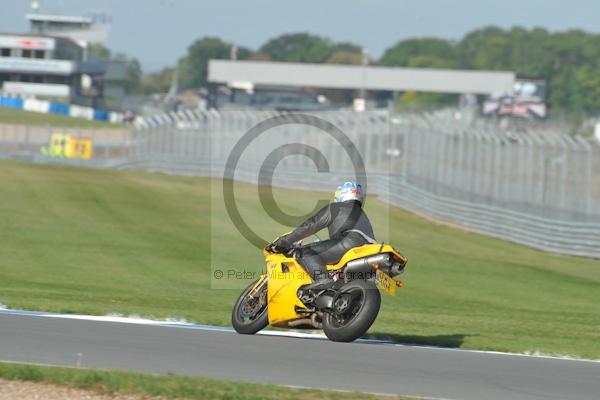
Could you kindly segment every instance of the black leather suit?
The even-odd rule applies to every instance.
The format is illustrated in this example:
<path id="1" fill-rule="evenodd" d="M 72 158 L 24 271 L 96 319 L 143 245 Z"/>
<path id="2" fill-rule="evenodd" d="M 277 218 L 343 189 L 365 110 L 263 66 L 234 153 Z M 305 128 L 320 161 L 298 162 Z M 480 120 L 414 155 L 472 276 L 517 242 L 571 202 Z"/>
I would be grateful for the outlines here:
<path id="1" fill-rule="evenodd" d="M 292 232 L 282 237 L 275 242 L 276 245 L 287 248 L 291 247 L 293 243 L 303 239 L 327 227 L 329 232 L 329 239 L 310 244 L 302 247 L 298 261 L 312 276 L 316 280 L 326 277 L 327 272 L 325 266 L 327 264 L 337 263 L 346 252 L 354 247 L 361 246 L 370 242 L 364 236 L 356 232 L 348 232 L 352 230 L 358 230 L 368 237 L 374 239 L 373 229 L 368 218 L 362 209 L 362 204 L 358 201 L 346 201 L 348 202 L 331 203 L 324 207 L 312 217 L 308 219 Z"/>

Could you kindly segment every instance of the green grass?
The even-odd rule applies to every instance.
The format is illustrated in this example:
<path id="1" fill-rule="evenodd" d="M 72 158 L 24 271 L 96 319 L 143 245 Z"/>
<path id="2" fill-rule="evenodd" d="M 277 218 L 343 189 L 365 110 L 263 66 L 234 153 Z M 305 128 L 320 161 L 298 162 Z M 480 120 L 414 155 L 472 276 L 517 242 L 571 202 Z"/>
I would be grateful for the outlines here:
<path id="1" fill-rule="evenodd" d="M 175 317 L 203 323 L 229 325 L 231 306 L 241 290 L 211 290 L 211 265 L 260 267 L 263 261 L 261 253 L 241 239 L 228 223 L 215 182 L 202 178 L 179 177 L 154 174 L 56 167 L 0 162 L 0 302 L 15 308 L 96 314 L 121 313 L 161 318 Z M 409 265 L 404 278 L 406 285 L 395 298 L 384 296 L 380 315 L 369 334 L 393 338 L 403 342 L 516 352 L 535 351 L 600 359 L 600 261 L 545 253 L 521 246 L 436 224 L 373 200 L 368 202 L 367 209 L 377 231 L 388 223 L 391 228 L 391 241 L 409 257 Z M 269 222 L 257 201 L 256 188 L 250 185 L 237 185 L 237 198 L 242 214 L 249 216 L 248 223 L 267 237 L 275 237 L 283 228 Z M 321 194 L 278 189 L 275 196 L 286 212 L 308 211 Z"/>
<path id="2" fill-rule="evenodd" d="M 314 400 L 318 399 L 341 400 L 357 399 L 361 400 L 390 398 L 401 399 L 400 397 L 380 397 L 351 392 L 353 393 L 302 389 L 295 389 L 272 385 L 244 383 L 196 377 L 190 377 L 170 375 L 157 375 L 112 371 L 87 370 L 29 365 L 0 363 L 0 379 L 50 383 L 110 394 L 117 393 L 167 398 L 207 400 L 266 400 L 270 399 L 299 400 Z"/>
<path id="3" fill-rule="evenodd" d="M 119 128 L 125 126 L 121 124 L 113 124 L 102 121 L 93 121 L 61 115 L 48 114 L 19 110 L 4 108 L 0 108 L 0 124 L 15 124 L 38 125 L 51 125 L 55 127 L 68 127 L 91 128 Z"/>

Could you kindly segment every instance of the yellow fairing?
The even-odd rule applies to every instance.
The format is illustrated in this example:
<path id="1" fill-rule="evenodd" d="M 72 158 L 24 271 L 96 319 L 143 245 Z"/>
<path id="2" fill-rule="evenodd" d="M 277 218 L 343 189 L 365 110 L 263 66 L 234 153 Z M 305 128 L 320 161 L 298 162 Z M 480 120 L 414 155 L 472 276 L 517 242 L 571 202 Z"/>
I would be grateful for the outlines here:
<path id="1" fill-rule="evenodd" d="M 288 321 L 294 320 L 303 317 L 295 312 L 295 307 L 305 307 L 303 303 L 297 298 L 297 292 L 300 286 L 311 283 L 312 281 L 308 273 L 292 258 L 288 258 L 279 254 L 270 254 L 267 258 L 268 288 L 268 313 L 269 323 L 275 326 L 279 324 L 284 324 Z"/>
<path id="2" fill-rule="evenodd" d="M 305 308 L 304 304 L 298 299 L 297 292 L 300 287 L 313 281 L 310 276 L 295 259 L 279 254 L 272 254 L 265 251 L 268 279 L 268 316 L 270 325 L 286 326 L 287 322 L 304 317 L 295 312 L 296 306 Z M 349 250 L 336 265 L 327 265 L 327 270 L 337 270 L 343 268 L 349 261 L 380 253 L 392 253 L 397 259 L 405 261 L 407 260 L 390 245 L 372 244 L 374 245 L 366 245 Z"/>

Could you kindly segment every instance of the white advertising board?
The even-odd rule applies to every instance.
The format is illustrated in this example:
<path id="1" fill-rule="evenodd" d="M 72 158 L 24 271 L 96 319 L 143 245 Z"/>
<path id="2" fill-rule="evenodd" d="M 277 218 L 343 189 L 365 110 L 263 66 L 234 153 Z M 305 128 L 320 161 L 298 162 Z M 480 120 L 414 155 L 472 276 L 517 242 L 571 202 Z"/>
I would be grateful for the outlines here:
<path id="1" fill-rule="evenodd" d="M 73 73 L 75 69 L 75 65 L 72 61 L 58 60 L 34 59 L 10 57 L 0 57 L 0 71 L 12 72 L 37 73 L 59 75 L 69 75 Z"/>
<path id="2" fill-rule="evenodd" d="M 17 48 L 21 49 L 44 50 L 49 50 L 51 51 L 55 49 L 56 43 L 55 39 L 51 38 L 38 37 L 32 36 L 22 36 L 4 35 L 0 35 L 0 48 Z"/>
<path id="3" fill-rule="evenodd" d="M 3 91 L 10 94 L 17 95 L 32 95 L 41 96 L 64 97 L 70 97 L 70 89 L 69 85 L 57 84 L 25 83 L 26 82 L 5 82 L 3 85 Z"/>

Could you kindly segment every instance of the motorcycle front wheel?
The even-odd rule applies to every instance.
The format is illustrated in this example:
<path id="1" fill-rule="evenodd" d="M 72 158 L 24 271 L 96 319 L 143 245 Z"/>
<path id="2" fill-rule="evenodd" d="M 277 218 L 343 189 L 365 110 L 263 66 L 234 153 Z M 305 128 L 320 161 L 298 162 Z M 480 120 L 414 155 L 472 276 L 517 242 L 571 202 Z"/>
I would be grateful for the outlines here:
<path id="1" fill-rule="evenodd" d="M 258 281 L 254 281 L 241 294 L 233 307 L 232 316 L 232 324 L 235 331 L 241 334 L 254 334 L 267 327 L 268 323 L 267 300 L 267 284 L 264 284 L 261 290 L 253 297 L 249 296 L 252 289 Z"/>
<path id="2" fill-rule="evenodd" d="M 324 313 L 323 322 L 323 331 L 330 340 L 338 342 L 351 342 L 359 338 L 365 334 L 374 322 L 379 312 L 381 301 L 381 297 L 378 289 L 373 283 L 360 280 L 356 280 L 346 284 L 339 289 L 339 294 L 336 298 L 333 304 L 333 312 Z"/>

